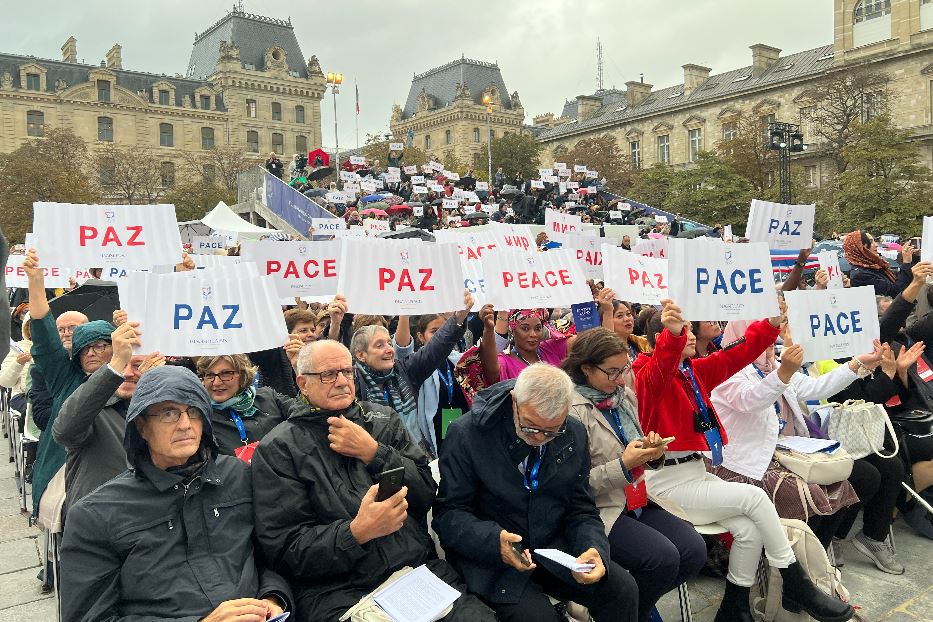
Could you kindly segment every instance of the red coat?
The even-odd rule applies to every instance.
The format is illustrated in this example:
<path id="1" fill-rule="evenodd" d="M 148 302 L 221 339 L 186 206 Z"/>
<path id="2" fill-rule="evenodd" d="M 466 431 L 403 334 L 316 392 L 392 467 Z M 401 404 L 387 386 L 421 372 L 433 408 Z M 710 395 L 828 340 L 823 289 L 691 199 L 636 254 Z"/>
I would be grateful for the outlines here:
<path id="1" fill-rule="evenodd" d="M 639 354 L 633 365 L 640 423 L 645 433 L 654 431 L 663 437 L 673 436 L 677 438 L 667 447 L 673 451 L 709 451 L 705 437 L 694 429 L 694 399 L 690 382 L 679 370 L 682 352 L 687 340 L 686 333 L 675 337 L 666 328 L 659 334 L 653 354 Z M 717 351 L 704 358 L 692 359 L 691 367 L 708 408 L 719 424 L 723 445 L 728 442 L 727 434 L 709 400 L 710 391 L 755 360 L 769 345 L 773 344 L 780 332 L 767 320 L 760 320 L 749 325 L 745 335 L 745 341 L 725 351 Z"/>

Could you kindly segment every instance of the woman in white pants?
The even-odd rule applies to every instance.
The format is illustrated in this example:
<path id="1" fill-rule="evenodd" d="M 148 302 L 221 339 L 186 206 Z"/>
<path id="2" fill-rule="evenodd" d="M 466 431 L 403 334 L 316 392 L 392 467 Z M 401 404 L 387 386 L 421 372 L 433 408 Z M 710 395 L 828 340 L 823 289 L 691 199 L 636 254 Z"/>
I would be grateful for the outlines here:
<path id="1" fill-rule="evenodd" d="M 778 336 L 782 320 L 780 316 L 750 324 L 743 339 L 703 358 L 691 361 L 697 340 L 673 300 L 665 300 L 663 312 L 649 320 L 646 333 L 655 350 L 649 355 L 640 355 L 634 364 L 640 423 L 643 429 L 653 429 L 663 437 L 672 437 L 663 469 L 646 474 L 649 493 L 662 502 L 667 499 L 682 507 L 693 524 L 717 522 L 730 531 L 734 537 L 724 598 L 715 622 L 741 621 L 750 622 L 749 589 L 754 582 L 762 547 L 770 565 L 780 569 L 783 581 L 783 607 L 792 612 L 803 610 L 820 622 L 843 622 L 854 615 L 851 606 L 823 593 L 812 584 L 793 554 L 774 506 L 762 489 L 748 484 L 726 482 L 707 472 L 700 452 L 709 452 L 715 467 L 722 463 L 722 449 L 728 438 L 709 399 L 710 391 L 756 359 Z"/>

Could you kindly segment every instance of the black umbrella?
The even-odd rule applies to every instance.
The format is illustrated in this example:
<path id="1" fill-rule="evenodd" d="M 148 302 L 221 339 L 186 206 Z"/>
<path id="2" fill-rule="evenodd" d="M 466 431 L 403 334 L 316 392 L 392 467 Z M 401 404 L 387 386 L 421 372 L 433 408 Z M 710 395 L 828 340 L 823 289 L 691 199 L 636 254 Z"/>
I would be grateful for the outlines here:
<path id="1" fill-rule="evenodd" d="M 500 191 L 500 195 L 505 196 L 514 196 L 520 194 L 521 192 L 520 190 L 514 187 L 510 187 L 506 186 Z"/>
<path id="2" fill-rule="evenodd" d="M 120 308 L 118 292 L 116 282 L 91 279 L 75 289 L 49 301 L 49 306 L 54 315 L 59 316 L 66 311 L 78 311 L 83 313 L 91 320 L 102 320 L 112 321 L 114 311 Z"/>
<path id="3" fill-rule="evenodd" d="M 334 173 L 335 168 L 327 166 L 322 166 L 320 167 L 314 168 L 311 172 L 307 174 L 307 179 L 310 181 L 314 181 L 322 179 Z"/>
<path id="4" fill-rule="evenodd" d="M 431 205 L 435 206 L 444 204 L 443 203 L 443 199 L 439 199 L 441 198 L 433 200 L 431 204 Z"/>
<path id="5" fill-rule="evenodd" d="M 691 230 L 683 231 L 679 232 L 676 237 L 680 238 L 695 239 L 693 238 L 703 237 L 708 235 L 709 229 L 701 228 L 696 228 Z"/>
<path id="6" fill-rule="evenodd" d="M 325 196 L 328 191 L 326 188 L 314 188 L 308 190 L 304 192 L 305 195 L 311 197 Z"/>
<path id="7" fill-rule="evenodd" d="M 419 238 L 425 241 L 434 242 L 436 238 L 431 233 L 423 229 L 412 227 L 404 227 L 393 231 L 383 232 L 377 235 L 378 238 L 396 239 Z"/>
<path id="8" fill-rule="evenodd" d="M 471 214 L 467 214 L 462 217 L 462 220 L 470 220 L 489 219 L 489 214 L 481 211 L 478 211 Z"/>

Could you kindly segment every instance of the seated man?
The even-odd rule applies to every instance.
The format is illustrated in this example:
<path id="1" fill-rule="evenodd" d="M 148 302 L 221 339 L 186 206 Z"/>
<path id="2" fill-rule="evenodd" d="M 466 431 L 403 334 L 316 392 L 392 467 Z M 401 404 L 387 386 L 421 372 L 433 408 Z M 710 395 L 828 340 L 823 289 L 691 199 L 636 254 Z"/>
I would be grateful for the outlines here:
<path id="1" fill-rule="evenodd" d="M 547 596 L 585 605 L 596 622 L 637 620 L 638 591 L 634 578 L 609 558 L 609 544 L 589 486 L 589 457 L 585 427 L 577 420 L 568 416 L 574 390 L 570 377 L 560 369 L 544 363 L 536 363 L 521 371 L 517 379 L 500 382 L 478 393 L 472 411 L 451 423 L 440 457 L 441 487 L 435 506 L 434 527 L 452 565 L 462 573 L 470 589 L 493 606 L 500 621 L 559 621 L 558 615 Z M 534 548 L 555 548 L 570 554 L 577 562 L 595 565 L 589 572 L 574 572 L 534 553 Z M 512 550 L 514 544 L 525 550 L 521 556 Z"/>
<path id="2" fill-rule="evenodd" d="M 141 377 L 129 405 L 124 440 L 127 457 L 133 468 L 98 488 L 69 509 L 62 550 L 62 617 L 65 622 L 111 620 L 185 620 L 262 622 L 292 606 L 289 587 L 283 579 L 254 561 L 252 491 L 248 465 L 232 456 L 217 455 L 211 427 L 209 397 L 196 375 L 181 367 L 157 367 Z"/>
<path id="3" fill-rule="evenodd" d="M 443 560 L 438 560 L 424 521 L 436 491 L 425 454 L 414 444 L 397 414 L 387 407 L 356 401 L 352 360 L 349 350 L 337 341 L 326 340 L 305 344 L 298 357 L 299 383 L 303 402 L 292 411 L 290 418 L 263 438 L 252 459 L 257 536 L 269 562 L 291 581 L 295 591 L 298 622 L 334 621 L 400 568 L 425 564 L 434 574 L 463 593 L 466 589 L 456 574 Z M 493 621 L 493 613 L 475 597 L 464 593 L 444 620 Z M 403 466 L 405 487 L 383 502 L 376 501 L 378 473 Z"/>

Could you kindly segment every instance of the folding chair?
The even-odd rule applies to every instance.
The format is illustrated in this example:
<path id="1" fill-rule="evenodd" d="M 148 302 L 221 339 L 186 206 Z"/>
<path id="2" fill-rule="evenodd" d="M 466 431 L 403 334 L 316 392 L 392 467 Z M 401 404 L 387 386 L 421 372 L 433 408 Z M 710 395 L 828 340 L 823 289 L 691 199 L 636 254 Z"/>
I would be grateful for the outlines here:
<path id="1" fill-rule="evenodd" d="M 40 431 L 33 421 L 31 411 L 31 407 L 28 407 L 23 433 L 20 439 L 17 454 L 23 474 L 22 483 L 20 487 L 21 509 L 23 513 L 27 513 L 27 499 L 30 495 L 30 486 L 27 481 L 27 476 L 36 458 Z"/>
<path id="2" fill-rule="evenodd" d="M 65 493 L 64 478 L 65 468 L 63 465 L 52 479 L 41 498 L 37 524 L 48 534 L 46 551 L 48 563 L 46 569 L 51 565 L 52 577 L 56 607 L 56 622 L 61 622 L 62 618 L 61 612 L 60 573 L 59 564 L 60 560 L 61 540 L 63 533 L 63 509 L 66 497 Z"/>

